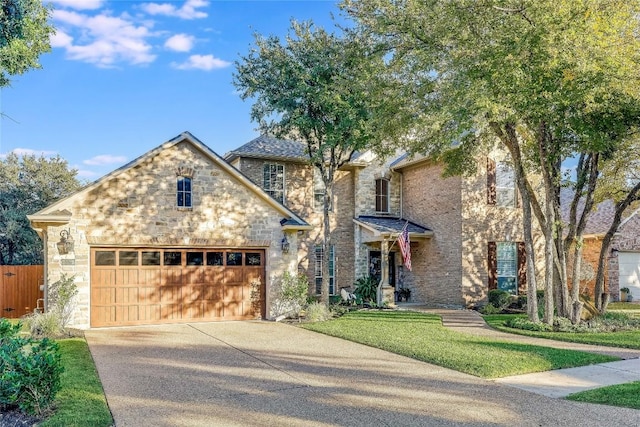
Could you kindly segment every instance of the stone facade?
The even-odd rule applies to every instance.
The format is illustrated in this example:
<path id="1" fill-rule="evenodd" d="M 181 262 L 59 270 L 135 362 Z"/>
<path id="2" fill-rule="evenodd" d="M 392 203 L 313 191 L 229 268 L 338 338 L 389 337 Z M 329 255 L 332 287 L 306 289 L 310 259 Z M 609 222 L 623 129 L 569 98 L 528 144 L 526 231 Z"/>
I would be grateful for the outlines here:
<path id="1" fill-rule="evenodd" d="M 287 212 L 285 208 L 278 209 L 269 202 L 266 195 L 261 195 L 242 182 L 241 174 L 233 175 L 220 162 L 212 161 L 211 155 L 189 141 L 182 141 L 159 150 L 131 166 L 114 172 L 96 183 L 36 214 L 32 219 L 33 228 L 40 229 L 44 240 L 48 284 L 54 282 L 63 274 L 74 275 L 79 291 L 72 323 L 76 327 L 89 328 L 90 286 L 90 246 L 166 247 L 252 247 L 265 249 L 267 300 L 271 283 L 285 271 L 296 272 L 295 255 L 298 251 L 297 232 L 287 232 L 291 248 L 289 254 L 282 254 L 280 242 L 284 234 L 280 221 Z M 176 208 L 176 176 L 185 173 L 187 167 L 192 175 L 192 208 Z M 68 254 L 60 255 L 57 247 L 62 230 L 68 230 L 75 248 Z M 46 216 L 60 213 L 68 216 L 68 222 L 63 224 L 47 223 Z M 270 303 L 266 300 L 267 312 Z"/>

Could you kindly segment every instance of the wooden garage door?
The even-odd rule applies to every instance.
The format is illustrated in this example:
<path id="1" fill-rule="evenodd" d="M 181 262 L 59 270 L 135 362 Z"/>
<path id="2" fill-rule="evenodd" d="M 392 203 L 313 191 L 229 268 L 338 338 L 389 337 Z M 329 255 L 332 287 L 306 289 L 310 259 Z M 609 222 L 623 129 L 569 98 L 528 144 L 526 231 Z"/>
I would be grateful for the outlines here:
<path id="1" fill-rule="evenodd" d="M 264 315 L 264 251 L 251 249 L 223 249 L 121 248 L 91 248 L 91 327 L 184 322 L 252 319 Z"/>

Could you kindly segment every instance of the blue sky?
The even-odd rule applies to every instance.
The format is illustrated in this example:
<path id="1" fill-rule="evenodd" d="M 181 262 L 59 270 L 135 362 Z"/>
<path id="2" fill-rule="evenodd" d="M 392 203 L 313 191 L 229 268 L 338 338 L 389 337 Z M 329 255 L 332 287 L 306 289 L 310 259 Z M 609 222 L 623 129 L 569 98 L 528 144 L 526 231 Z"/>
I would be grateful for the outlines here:
<path id="1" fill-rule="evenodd" d="M 9 153 L 59 155 L 79 171 L 78 178 L 92 181 L 185 131 L 189 131 L 221 155 L 257 136 L 256 125 L 250 121 L 250 101 L 241 101 L 232 84 L 233 63 L 248 52 L 254 40 L 254 33 L 284 36 L 290 26 L 290 19 L 311 20 L 327 29 L 333 28 L 332 13 L 338 18 L 340 13 L 335 1 L 305 1 L 129 0 L 46 0 L 53 4 L 52 22 L 58 33 L 51 39 L 52 51 L 39 58 L 43 68 L 13 78 L 11 86 L 0 91 L 0 110 L 5 116 L 0 119 L 0 157 Z"/>

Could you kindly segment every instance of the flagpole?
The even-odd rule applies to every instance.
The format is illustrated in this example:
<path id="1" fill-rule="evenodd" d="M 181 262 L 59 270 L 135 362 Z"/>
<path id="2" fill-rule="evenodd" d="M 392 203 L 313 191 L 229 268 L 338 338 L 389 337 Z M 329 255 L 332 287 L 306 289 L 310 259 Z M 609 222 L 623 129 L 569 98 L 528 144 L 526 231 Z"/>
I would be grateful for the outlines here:
<path id="1" fill-rule="evenodd" d="M 404 231 L 404 229 L 408 227 L 409 220 L 408 219 L 402 229 L 393 242 L 389 247 L 389 252 L 397 242 L 400 236 Z"/>

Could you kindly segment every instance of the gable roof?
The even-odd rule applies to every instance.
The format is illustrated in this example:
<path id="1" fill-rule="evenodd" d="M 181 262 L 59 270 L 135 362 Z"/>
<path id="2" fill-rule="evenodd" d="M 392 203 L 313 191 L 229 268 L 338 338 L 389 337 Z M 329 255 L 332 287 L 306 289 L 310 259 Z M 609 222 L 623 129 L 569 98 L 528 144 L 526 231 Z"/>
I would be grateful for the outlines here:
<path id="1" fill-rule="evenodd" d="M 424 238 L 433 236 L 433 231 L 427 227 L 415 223 L 403 218 L 384 216 L 371 216 L 363 215 L 353 219 L 353 222 L 371 231 L 375 236 L 388 237 L 401 233 L 406 225 L 409 233 L 412 237 L 422 237 Z"/>
<path id="2" fill-rule="evenodd" d="M 277 201 L 241 173 L 210 148 L 186 130 L 180 134 L 137 158 L 68 196 L 27 217 L 32 223 L 58 223 L 66 218 L 66 223 L 71 215 L 67 210 L 65 215 L 61 215 L 60 207 L 69 200 L 91 191 L 107 181 L 116 177 L 125 171 L 139 165 L 163 151 L 185 141 L 190 144 L 202 153 L 215 164 L 226 172 L 283 215 L 286 224 L 284 228 L 292 230 L 306 230 L 312 228 L 309 224 L 289 209 Z"/>

